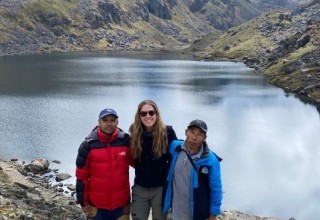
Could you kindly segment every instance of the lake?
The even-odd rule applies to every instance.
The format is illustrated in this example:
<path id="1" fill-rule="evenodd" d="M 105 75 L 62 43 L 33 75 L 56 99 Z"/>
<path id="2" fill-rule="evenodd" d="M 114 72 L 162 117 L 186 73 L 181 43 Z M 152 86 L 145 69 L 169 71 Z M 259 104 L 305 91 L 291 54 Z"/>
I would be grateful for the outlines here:
<path id="1" fill-rule="evenodd" d="M 145 99 L 153 99 L 158 105 L 165 123 L 173 126 L 179 138 L 184 139 L 184 131 L 189 122 L 194 119 L 203 119 L 208 125 L 208 144 L 223 160 L 221 164 L 224 196 L 222 210 L 238 210 L 249 214 L 261 216 L 271 216 L 286 219 L 293 217 L 298 220 L 313 219 L 320 219 L 320 122 L 319 107 L 305 103 L 293 95 L 269 84 L 263 77 L 256 75 L 242 63 L 193 61 L 191 56 L 182 54 L 119 52 L 117 53 L 73 53 L 0 57 L 0 157 L 6 159 L 17 158 L 21 161 L 29 162 L 36 157 L 43 157 L 49 160 L 51 167 L 70 174 L 74 177 L 64 182 L 74 184 L 75 161 L 79 145 L 97 123 L 99 112 L 104 108 L 113 107 L 119 114 L 119 127 L 127 131 L 134 118 L 135 111 L 139 102 Z M 52 163 L 51 160 L 60 160 L 61 164 Z M 133 170 L 131 170 L 131 181 L 133 178 Z"/>

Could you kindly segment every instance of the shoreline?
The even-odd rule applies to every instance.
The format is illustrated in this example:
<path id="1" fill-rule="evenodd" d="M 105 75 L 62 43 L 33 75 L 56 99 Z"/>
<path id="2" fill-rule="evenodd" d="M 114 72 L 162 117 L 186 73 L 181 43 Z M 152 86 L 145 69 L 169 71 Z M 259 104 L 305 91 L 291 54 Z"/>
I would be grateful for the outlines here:
<path id="1" fill-rule="evenodd" d="M 193 60 L 197 61 L 212 62 L 227 62 L 242 63 L 246 65 L 246 67 L 253 69 L 255 75 L 260 75 L 267 79 L 268 83 L 271 85 L 281 89 L 286 93 L 292 94 L 302 102 L 308 104 L 312 105 L 316 107 L 320 114 L 320 100 L 317 99 L 311 96 L 307 93 L 302 92 L 302 91 L 285 86 L 281 86 L 277 81 L 263 73 L 263 67 L 258 65 L 254 67 L 250 66 L 250 63 L 243 60 L 234 58 L 230 59 L 226 58 L 222 59 L 204 58 L 198 57 L 194 52 L 184 51 L 185 47 L 181 47 L 173 49 L 165 48 L 150 48 L 145 50 L 130 48 L 123 49 L 123 48 L 114 49 L 106 50 L 69 50 L 61 51 L 57 50 L 49 51 L 24 51 L 23 53 L 13 54 L 0 54 L 0 58 L 3 57 L 11 57 L 27 55 L 44 55 L 54 53 L 60 54 L 67 53 L 95 53 L 99 54 L 116 53 L 162 53 L 175 54 L 179 53 L 183 54 L 187 56 L 193 57 Z"/>
<path id="2" fill-rule="evenodd" d="M 55 186 L 51 186 L 48 178 L 44 176 L 27 174 L 28 175 L 23 175 L 24 165 L 19 163 L 18 161 L 12 161 L 0 159 L 0 213 L 1 219 L 66 219 L 85 220 L 86 218 L 81 209 L 76 203 L 76 202 L 73 196 L 68 197 L 58 190 Z"/>
<path id="3" fill-rule="evenodd" d="M 54 176 L 48 178 L 43 175 L 23 175 L 24 164 L 16 159 L 8 160 L 0 158 L 0 213 L 1 219 L 57 219 L 61 220 L 66 219 L 81 220 L 85 220 L 86 218 L 76 201 L 73 195 L 69 196 L 60 190 L 57 190 L 57 186 L 50 184 L 50 178 L 54 178 Z M 280 218 L 272 217 L 261 217 L 250 215 L 237 211 L 231 210 L 233 211 L 222 211 L 221 215 L 217 218 L 220 220 L 281 220 Z M 148 218 L 151 220 L 151 214 Z M 289 219 L 294 220 L 294 218 Z"/>

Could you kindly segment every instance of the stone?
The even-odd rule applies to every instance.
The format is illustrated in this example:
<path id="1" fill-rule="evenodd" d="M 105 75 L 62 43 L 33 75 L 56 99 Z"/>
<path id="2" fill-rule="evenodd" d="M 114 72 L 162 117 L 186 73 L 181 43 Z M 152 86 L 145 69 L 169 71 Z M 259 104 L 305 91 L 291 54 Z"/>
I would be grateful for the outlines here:
<path id="1" fill-rule="evenodd" d="M 60 182 L 70 178 L 72 176 L 66 173 L 59 173 L 58 175 L 57 173 L 55 180 L 58 182 Z"/>
<path id="2" fill-rule="evenodd" d="M 37 158 L 33 160 L 32 160 L 30 164 L 26 165 L 25 168 L 26 170 L 33 173 L 34 174 L 40 174 L 44 172 L 48 169 L 49 165 L 49 164 L 48 160 L 47 160 L 43 158 Z"/>

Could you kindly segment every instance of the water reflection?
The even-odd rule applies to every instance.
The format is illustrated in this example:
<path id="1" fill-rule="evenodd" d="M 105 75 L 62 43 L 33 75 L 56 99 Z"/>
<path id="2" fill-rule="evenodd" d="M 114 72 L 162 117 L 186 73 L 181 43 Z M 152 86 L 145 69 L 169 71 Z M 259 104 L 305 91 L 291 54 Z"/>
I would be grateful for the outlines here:
<path id="1" fill-rule="evenodd" d="M 320 148 L 320 126 L 319 113 L 314 106 L 302 102 L 291 94 L 269 85 L 264 78 L 255 75 L 241 63 L 230 63 L 226 62 L 216 63 L 192 61 L 190 57 L 164 54 L 85 54 L 57 54 L 0 58 L 0 109 L 1 113 L 0 128 L 0 156 L 8 158 L 17 157 L 23 160 L 30 160 L 39 156 L 62 161 L 62 165 L 50 164 L 62 172 L 67 172 L 73 175 L 75 167 L 74 163 L 78 148 L 83 139 L 97 123 L 97 116 L 101 109 L 109 106 L 115 108 L 120 116 L 120 127 L 127 131 L 133 120 L 137 105 L 141 100 L 150 98 L 156 101 L 166 122 L 174 127 L 179 138 L 184 138 L 184 130 L 191 119 L 199 118 L 207 122 L 209 130 L 208 143 L 223 159 L 222 172 L 224 187 L 223 209 L 244 211 L 255 215 L 302 219 L 319 219 L 320 201 L 319 197 L 320 189 Z"/>

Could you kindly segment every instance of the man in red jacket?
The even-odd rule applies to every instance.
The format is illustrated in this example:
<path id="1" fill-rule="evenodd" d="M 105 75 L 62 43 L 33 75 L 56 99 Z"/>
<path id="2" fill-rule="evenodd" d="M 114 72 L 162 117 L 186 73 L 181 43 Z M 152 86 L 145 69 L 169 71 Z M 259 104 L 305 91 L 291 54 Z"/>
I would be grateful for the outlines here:
<path id="1" fill-rule="evenodd" d="M 76 188 L 77 202 L 81 205 L 82 209 L 86 215 L 94 220 L 121 220 L 129 219 L 130 209 L 130 194 L 129 171 L 129 165 L 133 165 L 130 155 L 129 141 L 130 136 L 118 127 L 118 116 L 115 110 L 108 108 L 101 111 L 99 115 L 98 125 L 92 131 L 85 139 L 79 147 L 76 163 L 76 178 L 77 176 Z"/>

